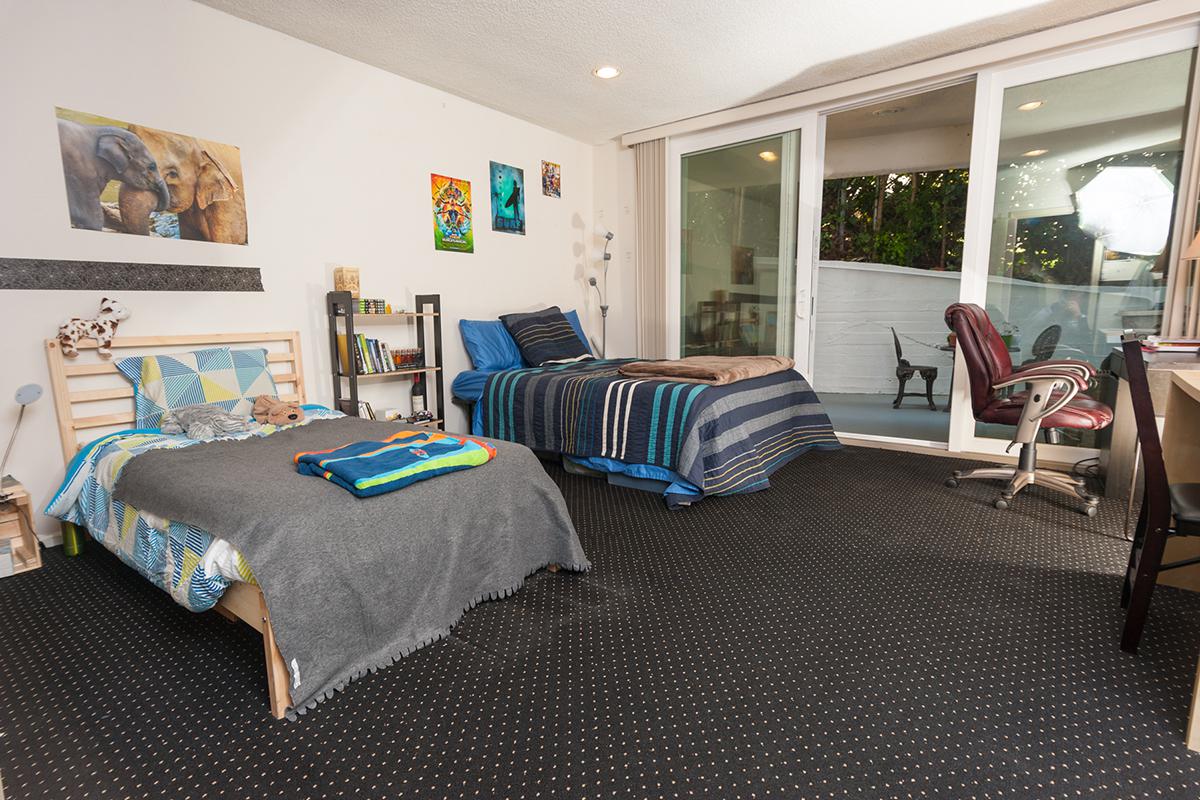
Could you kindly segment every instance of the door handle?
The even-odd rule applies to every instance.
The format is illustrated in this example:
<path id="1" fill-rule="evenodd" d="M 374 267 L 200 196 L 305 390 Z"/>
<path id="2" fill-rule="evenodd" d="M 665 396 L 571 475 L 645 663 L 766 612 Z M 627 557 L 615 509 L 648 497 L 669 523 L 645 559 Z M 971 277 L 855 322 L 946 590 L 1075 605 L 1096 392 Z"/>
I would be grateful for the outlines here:
<path id="1" fill-rule="evenodd" d="M 808 300 L 808 289 L 797 289 L 795 308 L 795 314 L 797 319 L 805 319 L 807 316 L 809 303 Z"/>

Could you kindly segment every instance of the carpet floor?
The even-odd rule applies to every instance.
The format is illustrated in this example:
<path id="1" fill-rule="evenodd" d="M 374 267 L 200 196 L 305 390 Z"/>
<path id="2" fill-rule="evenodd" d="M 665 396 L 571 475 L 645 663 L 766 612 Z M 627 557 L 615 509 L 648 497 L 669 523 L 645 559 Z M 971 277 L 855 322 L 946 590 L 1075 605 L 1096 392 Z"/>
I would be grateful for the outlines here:
<path id="1" fill-rule="evenodd" d="M 191 615 L 92 543 L 83 557 L 69 560 L 51 549 L 42 570 L 0 581 L 0 774 L 8 800 L 39 798 L 769 798 L 1200 797 L 1200 756 L 1183 747 L 1183 728 L 1200 646 L 1200 595 L 1159 588 L 1139 656 L 1119 652 L 1119 594 L 1127 544 L 1119 537 L 1124 509 L 1107 501 L 1091 520 L 1055 496 L 1033 488 L 1004 513 L 990 507 L 996 485 L 972 482 L 952 491 L 940 483 L 955 460 L 849 447 L 802 457 L 779 472 L 767 493 L 710 500 L 673 514 L 654 496 L 550 469 L 562 488 L 594 570 L 586 575 L 537 573 L 517 595 L 469 611 L 452 635 L 353 685 L 294 724 L 269 718 L 260 637 L 213 614 Z"/>

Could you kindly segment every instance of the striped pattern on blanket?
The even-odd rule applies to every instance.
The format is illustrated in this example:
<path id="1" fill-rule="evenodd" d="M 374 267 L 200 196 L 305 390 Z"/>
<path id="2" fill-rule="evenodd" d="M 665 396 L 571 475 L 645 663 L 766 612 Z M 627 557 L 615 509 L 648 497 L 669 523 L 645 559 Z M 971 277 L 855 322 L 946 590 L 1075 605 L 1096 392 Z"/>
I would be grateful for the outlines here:
<path id="1" fill-rule="evenodd" d="M 438 432 L 405 430 L 398 432 L 380 441 L 360 441 L 325 450 L 296 453 L 294 459 L 299 473 L 327 479 L 359 497 L 369 497 L 395 490 L 432 477 L 481 465 L 496 457 L 495 448 L 484 442 L 469 438 L 452 436 Z"/>
<path id="2" fill-rule="evenodd" d="M 618 370 L 635 359 L 612 359 L 499 372 L 489 377 L 481 399 L 482 435 L 517 442 L 536 450 L 559 452 L 581 457 L 604 457 L 634 464 L 650 464 L 675 471 L 707 495 L 752 491 L 768 487 L 768 476 L 781 465 L 810 449 L 840 447 L 830 422 L 813 390 L 797 372 L 790 370 L 722 386 L 624 377 Z"/>

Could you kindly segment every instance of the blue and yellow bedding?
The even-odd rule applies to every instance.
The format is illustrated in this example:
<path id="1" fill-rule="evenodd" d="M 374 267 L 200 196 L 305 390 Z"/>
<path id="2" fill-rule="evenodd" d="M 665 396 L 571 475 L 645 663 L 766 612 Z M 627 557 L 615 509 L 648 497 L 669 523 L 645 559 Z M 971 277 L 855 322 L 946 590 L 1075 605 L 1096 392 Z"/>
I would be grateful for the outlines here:
<path id="1" fill-rule="evenodd" d="M 474 411 L 473 434 L 521 443 L 535 450 L 563 453 L 594 469 L 650 476 L 671 484 L 663 494 L 669 506 L 677 508 L 705 496 L 748 492 L 768 488 L 770 473 L 807 450 L 841 447 L 817 396 L 802 376 L 791 370 L 722 386 L 626 378 L 618 368 L 634 359 L 611 359 L 495 372 L 488 376 Z"/>
<path id="2" fill-rule="evenodd" d="M 135 456 L 153 449 L 186 447 L 200 442 L 181 435 L 167 435 L 154 428 L 119 431 L 100 438 L 83 447 L 68 467 L 66 478 L 44 513 L 83 527 L 97 541 L 189 610 L 200 612 L 212 608 L 233 581 L 256 582 L 245 559 L 232 546 L 197 527 L 157 517 L 114 499 L 111 495 L 122 470 Z M 305 422 L 339 417 L 343 414 L 320 406 L 307 405 Z M 277 426 L 264 425 L 253 431 L 235 434 L 223 438 L 239 439 L 274 434 Z"/>

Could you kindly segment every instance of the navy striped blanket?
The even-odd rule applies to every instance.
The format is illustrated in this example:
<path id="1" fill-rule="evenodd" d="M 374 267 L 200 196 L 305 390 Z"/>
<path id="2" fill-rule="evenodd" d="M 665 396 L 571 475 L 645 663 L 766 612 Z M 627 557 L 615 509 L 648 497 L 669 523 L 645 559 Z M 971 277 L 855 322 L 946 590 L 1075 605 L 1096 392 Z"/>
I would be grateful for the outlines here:
<path id="1" fill-rule="evenodd" d="M 498 372 L 488 377 L 477 414 L 484 436 L 516 442 L 536 450 L 557 452 L 584 458 L 601 457 L 633 464 L 648 464 L 674 471 L 708 496 L 766 489 L 771 472 L 812 448 L 827 449 L 841 447 L 814 391 L 800 374 L 790 370 L 722 386 L 627 378 L 619 373 L 619 367 L 636 359 L 611 359 Z M 667 495 L 668 505 L 677 505 L 681 499 Z"/>

